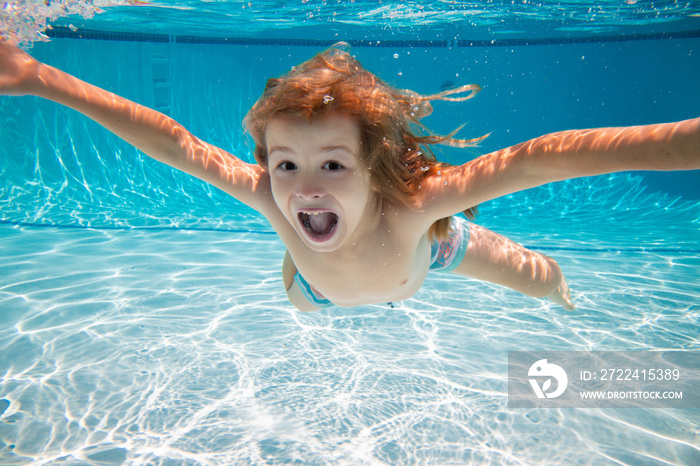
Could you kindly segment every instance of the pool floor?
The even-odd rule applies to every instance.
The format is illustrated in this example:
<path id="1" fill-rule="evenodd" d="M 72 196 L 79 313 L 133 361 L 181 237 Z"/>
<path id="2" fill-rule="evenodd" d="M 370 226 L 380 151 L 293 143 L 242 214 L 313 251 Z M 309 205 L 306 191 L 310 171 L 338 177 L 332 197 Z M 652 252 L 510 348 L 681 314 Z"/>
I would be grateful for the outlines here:
<path id="1" fill-rule="evenodd" d="M 39 228 L 0 225 L 0 450 L 0 464 L 161 464 L 165 465 L 296 464 L 376 465 L 389 464 L 700 464 L 700 411 L 663 409 L 512 409 L 507 407 L 507 352 L 513 350 L 584 350 L 697 349 L 700 315 L 697 253 L 549 250 L 556 257 L 573 288 L 578 309 L 574 312 L 494 286 L 444 274 L 433 274 L 415 297 L 400 303 L 307 313 L 296 312 L 286 300 L 279 271 L 284 248 L 275 235 L 208 231 Z"/>

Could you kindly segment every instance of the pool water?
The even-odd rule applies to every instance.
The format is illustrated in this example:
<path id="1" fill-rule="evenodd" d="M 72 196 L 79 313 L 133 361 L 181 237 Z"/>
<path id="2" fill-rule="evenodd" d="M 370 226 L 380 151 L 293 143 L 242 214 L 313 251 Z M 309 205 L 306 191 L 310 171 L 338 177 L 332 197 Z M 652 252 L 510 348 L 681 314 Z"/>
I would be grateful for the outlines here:
<path id="1" fill-rule="evenodd" d="M 298 313 L 286 301 L 279 272 L 282 244 L 272 235 L 219 232 L 67 229 L 2 227 L 2 374 L 2 398 L 10 403 L 0 419 L 3 464 L 347 464 L 693 464 L 697 462 L 697 411 L 652 409 L 507 409 L 507 350 L 580 350 L 670 348 L 697 349 L 698 319 L 697 253 L 563 251 L 555 253 L 576 292 L 578 310 L 572 313 L 491 285 L 435 274 L 413 299 L 394 305 L 336 309 L 312 314 Z"/>
<path id="2" fill-rule="evenodd" d="M 149 159 L 74 112 L 31 97 L 0 99 L 0 464 L 151 464 L 174 465 L 293 464 L 379 465 L 384 464 L 700 464 L 700 411 L 687 409 L 517 409 L 507 407 L 507 351 L 698 350 L 700 346 L 700 193 L 697 173 L 659 174 L 627 173 L 563 182 L 483 204 L 478 222 L 557 259 L 572 288 L 577 308 L 574 312 L 488 284 L 436 272 L 413 298 L 399 303 L 300 314 L 286 300 L 280 272 L 284 247 L 264 219 L 227 196 Z M 466 121 L 465 138 L 492 133 L 478 150 L 445 150 L 440 159 L 454 163 L 543 134 L 563 129 L 673 121 L 697 116 L 700 96 L 692 76 L 700 75 L 700 38 L 579 41 L 532 45 L 434 46 L 406 41 L 388 48 L 361 43 L 352 50 L 365 66 L 396 86 L 430 94 L 449 84 L 480 83 L 483 94 L 465 104 L 437 104 L 427 124 L 443 133 Z M 286 42 L 274 46 L 255 43 L 219 44 L 55 38 L 32 46 L 32 55 L 93 83 L 172 115 L 198 136 L 250 161 L 251 142 L 242 132 L 241 119 L 262 90 L 266 78 L 278 75 L 324 48 Z"/>

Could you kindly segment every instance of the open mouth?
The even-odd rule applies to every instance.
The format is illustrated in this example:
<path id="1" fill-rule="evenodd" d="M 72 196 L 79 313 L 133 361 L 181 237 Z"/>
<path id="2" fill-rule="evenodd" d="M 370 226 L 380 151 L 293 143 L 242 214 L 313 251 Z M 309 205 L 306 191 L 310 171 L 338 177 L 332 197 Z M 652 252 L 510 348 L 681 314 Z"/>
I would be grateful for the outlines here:
<path id="1" fill-rule="evenodd" d="M 338 223 L 338 215 L 329 211 L 323 212 L 299 212 L 298 217 L 300 222 L 312 238 L 320 240 L 327 238 L 334 230 Z"/>

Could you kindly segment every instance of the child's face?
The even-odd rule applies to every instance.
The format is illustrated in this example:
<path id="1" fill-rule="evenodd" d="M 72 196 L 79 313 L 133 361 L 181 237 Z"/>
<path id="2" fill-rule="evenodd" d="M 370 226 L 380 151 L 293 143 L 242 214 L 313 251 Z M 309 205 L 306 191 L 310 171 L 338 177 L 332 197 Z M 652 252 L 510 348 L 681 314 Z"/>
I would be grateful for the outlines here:
<path id="1" fill-rule="evenodd" d="M 305 243 L 313 250 L 321 252 L 334 251 L 363 233 L 376 201 L 370 186 L 370 177 L 360 158 L 361 150 L 359 125 L 352 118 L 339 114 L 311 122 L 296 119 L 276 118 L 268 124 L 265 135 L 268 152 L 268 163 L 274 200 L 285 217 Z"/>

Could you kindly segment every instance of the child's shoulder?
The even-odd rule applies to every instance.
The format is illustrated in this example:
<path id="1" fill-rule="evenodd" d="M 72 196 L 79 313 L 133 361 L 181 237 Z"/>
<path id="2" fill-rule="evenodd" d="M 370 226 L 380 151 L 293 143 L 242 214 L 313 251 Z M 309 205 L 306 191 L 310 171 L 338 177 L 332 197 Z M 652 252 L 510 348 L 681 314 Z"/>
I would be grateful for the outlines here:
<path id="1" fill-rule="evenodd" d="M 426 234 L 432 225 L 437 219 L 433 218 L 429 210 L 424 209 L 421 205 L 409 206 L 399 202 L 385 202 L 382 209 L 381 214 L 383 229 L 387 231 L 391 237 L 400 240 L 417 241 Z"/>

